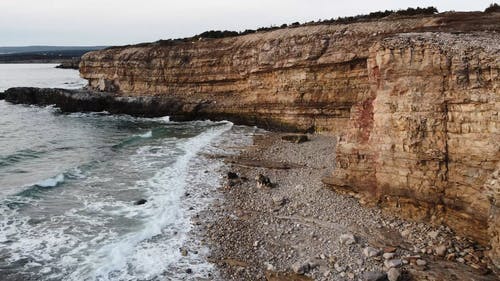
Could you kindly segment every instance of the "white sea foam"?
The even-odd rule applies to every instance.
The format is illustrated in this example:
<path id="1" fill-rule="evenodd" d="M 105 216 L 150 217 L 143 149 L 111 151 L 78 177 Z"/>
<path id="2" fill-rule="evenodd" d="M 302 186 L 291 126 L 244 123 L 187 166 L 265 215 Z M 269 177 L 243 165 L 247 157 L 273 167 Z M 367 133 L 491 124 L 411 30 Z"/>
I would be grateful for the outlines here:
<path id="1" fill-rule="evenodd" d="M 144 222 L 141 228 L 104 245 L 81 261 L 79 266 L 70 276 L 70 280 L 124 280 L 147 279 L 160 275 L 166 271 L 168 267 L 180 260 L 181 256 L 178 249 L 182 245 L 186 235 L 190 228 L 189 218 L 185 215 L 180 207 L 180 201 L 186 187 L 190 163 L 200 150 L 209 144 L 212 140 L 231 128 L 232 124 L 228 123 L 222 126 L 211 128 L 197 136 L 178 143 L 178 148 L 182 150 L 184 154 L 177 158 L 174 164 L 159 171 L 147 181 L 149 199 L 148 203 L 139 207 L 124 206 L 120 211 L 124 213 L 139 211 L 139 216 Z M 167 239 L 160 244 L 152 245 L 147 241 L 163 234 L 166 227 L 175 229 L 177 233 L 175 239 Z"/>
<path id="2" fill-rule="evenodd" d="M 56 176 L 46 179 L 35 184 L 36 186 L 43 187 L 55 187 L 60 184 L 64 182 L 65 178 L 64 174 L 60 174 Z"/>
<path id="3" fill-rule="evenodd" d="M 143 134 L 140 134 L 139 137 L 144 138 L 150 138 L 154 135 L 153 134 L 152 130 L 149 131 Z"/>
<path id="4" fill-rule="evenodd" d="M 227 122 L 205 122 L 208 126 L 202 134 L 189 138 L 170 139 L 154 139 L 146 145 L 132 148 L 123 153 L 123 158 L 115 158 L 112 162 L 105 162 L 90 172 L 78 170 L 66 174 L 65 179 L 72 188 L 50 189 L 50 200 L 59 200 L 53 196 L 70 191 L 77 199 L 78 205 L 39 222 L 33 221 L 29 214 L 22 214 L 18 209 L 0 205 L 0 216 L 6 220 L 0 221 L 0 241 L 12 241 L 1 246 L 9 253 L 8 262 L 15 263 L 27 259 L 31 261 L 22 268 L 21 272 L 30 272 L 40 280 L 81 280 L 86 281 L 103 280 L 117 281 L 128 280 L 197 280 L 206 278 L 213 268 L 204 258 L 208 252 L 190 232 L 192 216 L 203 209 L 212 199 L 220 177 L 219 169 L 221 162 L 205 158 L 203 153 L 232 153 L 224 148 L 249 144 L 248 140 L 240 129 Z M 190 253 L 186 258 L 180 254 L 179 248 L 187 245 L 199 254 Z M 135 194 L 148 200 L 144 205 L 133 205 Z M 138 173 L 142 178 L 132 177 L 134 181 L 120 181 L 128 175 L 124 173 Z M 188 275 L 183 271 L 188 267 L 194 272 Z M 113 157 L 122 157 L 121 151 Z M 37 200 L 31 199 L 33 204 L 39 204 Z M 185 196 L 185 192 L 189 192 L 191 196 Z M 82 185 L 73 186 L 76 182 Z"/>

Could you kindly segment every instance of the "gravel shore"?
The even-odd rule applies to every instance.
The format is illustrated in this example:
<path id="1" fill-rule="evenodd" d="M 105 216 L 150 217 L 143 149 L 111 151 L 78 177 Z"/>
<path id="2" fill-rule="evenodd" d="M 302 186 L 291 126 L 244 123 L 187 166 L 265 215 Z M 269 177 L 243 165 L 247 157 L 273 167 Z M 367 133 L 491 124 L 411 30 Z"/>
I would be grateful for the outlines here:
<path id="1" fill-rule="evenodd" d="M 254 135 L 254 145 L 247 147 L 238 157 L 226 157 L 225 185 L 220 188 L 222 196 L 209 208 L 198 216 L 199 229 L 204 235 L 203 241 L 212 249 L 208 259 L 218 267 L 220 280 L 428 280 L 457 280 L 457 276 L 462 280 L 499 280 L 497 274 L 493 272 L 485 253 L 488 249 L 465 238 L 457 236 L 446 226 L 435 226 L 402 220 L 375 207 L 363 206 L 354 198 L 334 192 L 323 185 L 321 179 L 334 170 L 336 137 L 310 134 L 307 141 L 299 143 L 282 139 L 283 134 L 265 132 Z"/>

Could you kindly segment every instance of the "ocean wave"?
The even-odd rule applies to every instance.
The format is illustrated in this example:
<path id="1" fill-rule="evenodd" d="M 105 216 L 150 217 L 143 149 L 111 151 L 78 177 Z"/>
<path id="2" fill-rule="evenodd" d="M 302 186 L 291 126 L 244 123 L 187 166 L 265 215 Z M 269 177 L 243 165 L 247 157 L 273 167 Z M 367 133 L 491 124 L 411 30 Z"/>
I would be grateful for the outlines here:
<path id="1" fill-rule="evenodd" d="M 51 187 L 55 187 L 63 183 L 65 179 L 65 178 L 64 174 L 60 174 L 53 177 L 43 180 L 39 182 L 34 185 L 35 186 L 46 188 Z"/>
<path id="2" fill-rule="evenodd" d="M 239 132 L 233 132 L 231 122 L 208 122 L 198 123 L 189 122 L 172 126 L 161 126 L 151 129 L 143 126 L 143 131 L 134 135 L 141 143 L 132 149 L 127 149 L 113 155 L 112 159 L 79 166 L 80 172 L 71 170 L 63 173 L 64 180 L 52 187 L 31 186 L 30 191 L 39 193 L 42 200 L 35 197 L 13 197 L 16 202 L 32 202 L 29 206 L 13 208 L 0 204 L 0 214 L 5 216 L 5 224 L 0 223 L 0 241 L 9 239 L 9 244 L 2 244 L 12 255 L 7 262 L 13 264 L 20 260 L 33 261 L 16 267 L 23 273 L 31 273 L 40 280 L 166 280 L 209 280 L 214 268 L 204 259 L 208 254 L 195 236 L 190 233 L 192 226 L 191 218 L 203 209 L 213 197 L 220 179 L 218 170 L 222 162 L 203 156 L 217 145 L 222 152 L 228 147 L 246 143 L 246 137 Z M 180 246 L 195 250 L 185 257 L 179 253 Z M 136 199 L 147 199 L 147 204 L 135 206 Z M 181 136 L 177 138 L 169 137 L 169 130 Z M 52 208 L 54 200 L 65 203 Z M 190 275 L 184 271 L 188 267 L 194 270 Z M 143 138 L 139 136 L 151 133 L 151 137 Z M 59 175 L 50 178 L 56 183 Z M 85 177 L 82 181 L 71 177 Z M 40 215 L 32 220 L 32 214 Z M 244 140 L 238 140 L 242 135 Z"/>
<path id="3" fill-rule="evenodd" d="M 10 155 L 4 156 L 0 156 L 0 168 L 3 167 L 12 165 L 23 161 L 30 160 L 38 158 L 43 154 L 47 152 L 43 151 L 36 151 L 29 149 L 23 149 L 25 150 L 20 150 Z"/>
<path id="4" fill-rule="evenodd" d="M 144 138 L 152 138 L 153 136 L 153 131 L 151 130 L 143 134 L 138 135 L 139 137 Z"/>
<path id="5" fill-rule="evenodd" d="M 174 163 L 160 170 L 147 180 L 147 191 L 148 204 L 139 206 L 124 205 L 121 207 L 115 204 L 112 212 L 122 212 L 122 216 L 129 217 L 130 213 L 135 217 L 139 217 L 143 222 L 142 226 L 138 229 L 104 245 L 96 251 L 85 256 L 84 260 L 80 262 L 79 266 L 70 276 L 69 280 L 135 280 L 138 274 L 146 279 L 163 274 L 167 267 L 179 261 L 182 257 L 178 250 L 182 246 L 191 227 L 190 219 L 181 208 L 181 200 L 188 184 L 189 172 L 194 158 L 215 139 L 231 128 L 232 124 L 225 123 L 221 126 L 211 127 L 193 137 L 180 140 L 177 144 L 177 149 L 183 150 L 183 154 L 178 156 Z M 156 246 L 152 247 L 149 240 L 166 233 L 164 231 L 176 233 L 174 237 L 162 242 L 161 247 Z M 93 204 L 94 207 L 103 208 L 106 204 Z M 161 256 L 163 266 L 159 266 L 157 261 Z"/>
<path id="6" fill-rule="evenodd" d="M 76 180 L 80 179 L 85 178 L 85 174 L 80 167 L 76 167 L 64 172 L 32 184 L 25 186 L 23 190 L 14 196 L 33 198 L 39 198 L 40 194 L 53 188 L 58 187 L 64 184 L 68 180 Z M 85 165 L 81 166 L 84 167 Z"/>

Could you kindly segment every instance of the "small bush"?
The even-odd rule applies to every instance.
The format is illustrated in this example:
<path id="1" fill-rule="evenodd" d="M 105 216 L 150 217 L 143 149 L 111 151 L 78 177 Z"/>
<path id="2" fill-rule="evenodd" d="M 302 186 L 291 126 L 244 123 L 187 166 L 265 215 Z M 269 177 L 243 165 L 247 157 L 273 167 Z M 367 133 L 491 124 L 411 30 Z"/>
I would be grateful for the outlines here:
<path id="1" fill-rule="evenodd" d="M 430 15 L 438 13 L 438 10 L 434 7 L 430 7 L 422 8 L 419 7 L 415 8 L 408 8 L 404 10 L 396 10 L 398 11 L 389 10 L 373 12 L 368 14 L 345 17 L 339 17 L 335 19 L 312 21 L 301 24 L 300 22 L 291 23 L 290 25 L 284 24 L 280 26 L 261 27 L 256 30 L 248 29 L 242 32 L 223 30 L 225 31 L 215 30 L 207 31 L 195 36 L 185 38 L 161 40 L 155 42 L 154 44 L 165 46 L 170 46 L 203 39 L 215 39 L 240 36 L 260 32 L 270 31 L 282 28 L 322 24 L 345 24 L 357 22 L 361 22 L 375 20 L 394 15 L 399 16 Z M 490 5 L 484 12 L 500 12 L 500 6 L 496 3 Z M 145 46 L 151 43 L 140 43 L 133 46 Z M 107 49 L 122 48 L 126 46 L 120 47 L 110 47 Z"/>
<path id="2" fill-rule="evenodd" d="M 500 12 L 500 5 L 496 4 L 498 3 L 493 3 L 487 8 L 486 8 L 484 12 L 488 13 L 499 12 Z"/>
<path id="3" fill-rule="evenodd" d="M 198 38 L 211 38 L 213 39 L 231 37 L 238 36 L 239 34 L 238 32 L 234 31 L 230 31 L 226 30 L 222 31 L 216 30 L 218 31 L 210 30 L 212 31 L 207 31 L 193 37 Z"/>
<path id="4" fill-rule="evenodd" d="M 240 32 L 240 35 L 244 35 L 251 34 L 256 32 L 256 30 L 248 29 L 244 30 L 246 31 Z"/>

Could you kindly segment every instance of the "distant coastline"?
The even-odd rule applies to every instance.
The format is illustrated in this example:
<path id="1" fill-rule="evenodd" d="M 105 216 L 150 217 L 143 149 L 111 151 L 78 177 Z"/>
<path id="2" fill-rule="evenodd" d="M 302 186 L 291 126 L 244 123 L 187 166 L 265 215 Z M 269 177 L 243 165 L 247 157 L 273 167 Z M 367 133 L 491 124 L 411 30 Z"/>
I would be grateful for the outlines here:
<path id="1" fill-rule="evenodd" d="M 73 47 L 63 46 L 25 46 L 21 47 L 0 47 L 0 63 L 56 63 L 61 65 L 57 68 L 67 68 L 78 69 L 79 62 L 82 55 L 88 52 L 107 48 L 104 46 L 77 46 Z"/>

